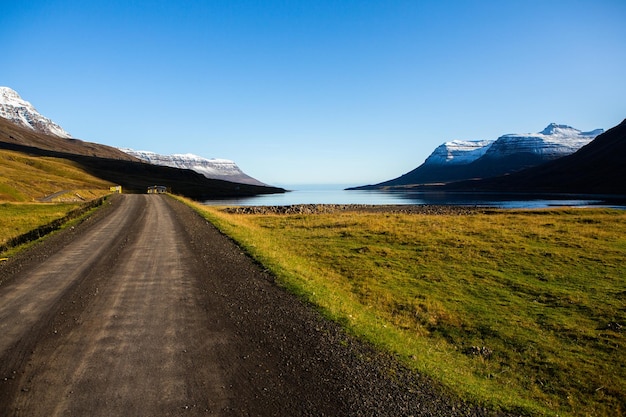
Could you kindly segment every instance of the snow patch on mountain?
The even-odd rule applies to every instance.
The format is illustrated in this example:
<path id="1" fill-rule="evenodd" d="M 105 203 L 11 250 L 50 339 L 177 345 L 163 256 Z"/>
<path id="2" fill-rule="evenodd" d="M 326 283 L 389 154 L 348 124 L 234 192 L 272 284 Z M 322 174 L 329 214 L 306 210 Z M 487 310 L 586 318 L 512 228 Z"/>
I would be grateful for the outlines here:
<path id="1" fill-rule="evenodd" d="M 63 138 L 71 138 L 72 136 L 57 124 L 40 114 L 31 103 L 21 98 L 17 92 L 8 87 L 0 87 L 0 117 L 7 119 L 18 125 L 32 129 L 39 132 Z"/>
<path id="2" fill-rule="evenodd" d="M 501 136 L 495 140 L 482 140 L 476 141 L 454 140 L 438 146 L 424 162 L 416 168 L 396 178 L 373 185 L 351 188 L 355 189 L 377 189 L 387 187 L 399 187 L 440 184 L 473 179 L 489 178 L 508 174 L 539 165 L 574 153 L 591 142 L 599 135 L 603 133 L 603 128 L 587 132 L 583 132 L 566 125 L 552 123 L 539 133 L 525 134 L 509 134 Z"/>
<path id="3" fill-rule="evenodd" d="M 583 132 L 570 126 L 552 123 L 539 133 L 531 134 L 509 134 L 499 137 L 492 145 L 485 155 L 488 158 L 500 158 L 516 154 L 525 153 L 537 155 L 549 159 L 554 159 L 571 154 L 592 141 L 595 137 L 604 132 L 603 128 L 587 132 Z"/>
<path id="4" fill-rule="evenodd" d="M 122 151 L 143 161 L 154 165 L 158 165 L 184 169 L 189 169 L 199 173 L 210 179 L 216 179 L 229 181 L 239 183 L 265 186 L 267 185 L 246 174 L 238 167 L 234 161 L 215 158 L 209 159 L 189 153 L 185 154 L 162 155 L 154 152 L 148 151 L 135 150 L 126 148 L 118 148 Z"/>
<path id="5" fill-rule="evenodd" d="M 583 132 L 570 126 L 552 123 L 539 133 L 517 134 L 508 134 L 501 136 L 496 140 L 482 140 L 476 141 L 454 140 L 443 144 L 436 148 L 426 160 L 423 165 L 458 165 L 469 164 L 483 157 L 490 158 L 501 158 L 522 153 L 529 153 L 550 159 L 554 159 L 571 154 L 590 142 L 597 136 L 605 131 L 602 128 L 587 132 Z"/>
<path id="6" fill-rule="evenodd" d="M 479 158 L 485 154 L 494 141 L 492 140 L 467 141 L 461 140 L 454 140 L 445 143 L 436 148 L 430 156 L 425 160 L 424 165 L 455 165 L 468 164 Z"/>

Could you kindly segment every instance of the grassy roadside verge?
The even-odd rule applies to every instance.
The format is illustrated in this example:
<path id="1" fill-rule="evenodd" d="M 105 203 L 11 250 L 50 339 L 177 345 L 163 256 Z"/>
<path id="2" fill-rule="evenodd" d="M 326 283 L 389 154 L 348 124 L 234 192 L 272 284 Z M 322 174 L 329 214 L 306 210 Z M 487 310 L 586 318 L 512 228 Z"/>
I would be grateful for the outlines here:
<path id="1" fill-rule="evenodd" d="M 409 366 L 440 381 L 468 399 L 499 408 L 532 415 L 575 415 L 614 416 L 626 413 L 626 335 L 626 212 L 602 209 L 505 211 L 466 215 L 425 215 L 341 212 L 309 215 L 237 215 L 188 202 L 275 274 L 282 285 L 319 307 L 331 319 L 342 322 L 349 331 L 395 354 Z"/>
<path id="2" fill-rule="evenodd" d="M 106 197 L 101 197 L 85 203 L 0 203 L 0 217 L 2 221 L 0 225 L 0 260 L 10 256 L 24 245 L 34 241 L 67 225 L 74 220 L 79 218 L 99 206 L 105 201 Z"/>

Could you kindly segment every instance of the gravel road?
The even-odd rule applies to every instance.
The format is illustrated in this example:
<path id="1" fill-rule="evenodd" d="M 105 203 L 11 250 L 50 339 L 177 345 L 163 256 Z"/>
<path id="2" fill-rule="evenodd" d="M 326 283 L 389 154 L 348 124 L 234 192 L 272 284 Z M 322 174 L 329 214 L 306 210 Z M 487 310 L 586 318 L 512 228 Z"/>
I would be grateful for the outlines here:
<path id="1" fill-rule="evenodd" d="M 278 287 L 268 273 L 242 253 L 239 248 L 189 208 L 165 195 L 124 195 L 116 196 L 82 224 L 50 237 L 39 245 L 0 265 L 0 416 L 404 416 L 473 416 L 498 414 L 460 401 L 424 377 L 401 367 L 391 356 L 379 352 L 345 334 L 340 327 L 323 319 L 315 310 Z"/>

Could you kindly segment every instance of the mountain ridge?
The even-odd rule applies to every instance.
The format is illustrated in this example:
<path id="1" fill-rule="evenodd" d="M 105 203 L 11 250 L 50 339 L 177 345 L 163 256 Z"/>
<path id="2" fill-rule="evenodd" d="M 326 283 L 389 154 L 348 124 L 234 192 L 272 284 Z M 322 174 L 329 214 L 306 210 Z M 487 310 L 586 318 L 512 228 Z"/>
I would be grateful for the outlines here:
<path id="1" fill-rule="evenodd" d="M 599 135 L 595 139 L 572 154 L 540 165 L 507 175 L 481 180 L 470 180 L 453 183 L 436 188 L 441 191 L 484 192 L 507 192 L 511 191 L 529 193 L 563 193 L 617 196 L 621 198 L 626 198 L 626 118 L 621 123 Z"/>
<path id="2" fill-rule="evenodd" d="M 372 185 L 349 188 L 352 189 L 373 189 L 400 186 L 435 184 L 442 184 L 470 179 L 494 177 L 518 171 L 572 154 L 595 138 L 604 129 L 597 129 L 587 132 L 583 132 L 570 126 L 552 123 L 540 132 L 524 134 L 505 134 L 494 140 L 467 141 L 461 140 L 446 142 L 435 149 L 422 165 L 397 178 Z"/>
<path id="3" fill-rule="evenodd" d="M 14 90 L 8 87 L 0 87 L 0 119 L 4 119 L 35 132 L 47 135 L 45 139 L 37 138 L 36 143 L 29 144 L 44 149 L 65 151 L 83 154 L 89 154 L 85 147 L 95 148 L 90 143 L 75 139 L 60 126 L 48 118 L 40 114 L 31 103 L 25 100 Z M 127 148 L 109 148 L 106 155 L 101 154 L 104 145 L 100 145 L 97 150 L 91 149 L 92 154 L 120 159 L 139 160 L 153 164 L 183 169 L 190 169 L 203 175 L 208 178 L 244 184 L 260 186 L 268 186 L 268 185 L 246 174 L 232 161 L 224 159 L 209 159 L 191 154 L 160 155 L 150 151 L 137 151 Z M 70 143 L 65 143 L 57 139 L 66 140 Z"/>
<path id="4" fill-rule="evenodd" d="M 121 185 L 125 191 L 143 193 L 148 187 L 156 184 L 166 186 L 174 192 L 197 200 L 265 194 L 284 193 L 285 189 L 264 185 L 239 183 L 221 179 L 212 179 L 192 170 L 148 164 L 114 147 L 67 137 L 57 131 L 53 133 L 43 128 L 41 124 L 32 125 L 5 115 L 14 115 L 7 108 L 17 103 L 18 108 L 27 107 L 14 96 L 20 97 L 14 91 L 5 87 L 3 91 L 10 91 L 2 101 L 5 106 L 0 118 L 0 149 L 12 150 L 33 156 L 42 156 L 60 158 L 72 161 L 77 164 L 88 173 L 111 183 Z M 33 120 L 36 118 L 32 115 L 26 120 Z M 50 120 L 40 115 L 43 121 Z"/>
<path id="5" fill-rule="evenodd" d="M 235 162 L 227 159 L 214 158 L 208 159 L 191 153 L 183 154 L 162 155 L 151 151 L 135 150 L 127 148 L 118 148 L 122 151 L 138 159 L 151 164 L 173 167 L 184 169 L 190 169 L 212 179 L 220 179 L 238 183 L 265 186 L 268 185 L 246 174 L 237 166 Z"/>
<path id="6" fill-rule="evenodd" d="M 40 114 L 31 103 L 25 100 L 14 90 L 8 87 L 0 86 L 0 117 L 10 120 L 16 124 L 32 129 L 39 132 L 63 138 L 69 139 L 73 137 L 59 125 L 48 118 Z"/>

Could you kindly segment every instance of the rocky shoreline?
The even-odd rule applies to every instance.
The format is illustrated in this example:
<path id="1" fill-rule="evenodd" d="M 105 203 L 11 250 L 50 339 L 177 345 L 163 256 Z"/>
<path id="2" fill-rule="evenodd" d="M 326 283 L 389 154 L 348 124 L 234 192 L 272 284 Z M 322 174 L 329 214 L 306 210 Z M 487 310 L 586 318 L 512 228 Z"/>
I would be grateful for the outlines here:
<path id="1" fill-rule="evenodd" d="M 411 214 L 466 215 L 482 213 L 492 210 L 484 207 L 472 206 L 438 205 L 374 205 L 352 204 L 296 204 L 298 205 L 275 206 L 246 206 L 230 207 L 222 210 L 231 214 L 254 214 L 259 215 L 276 214 L 280 215 L 293 214 L 326 214 L 340 212 L 394 213 Z"/>

